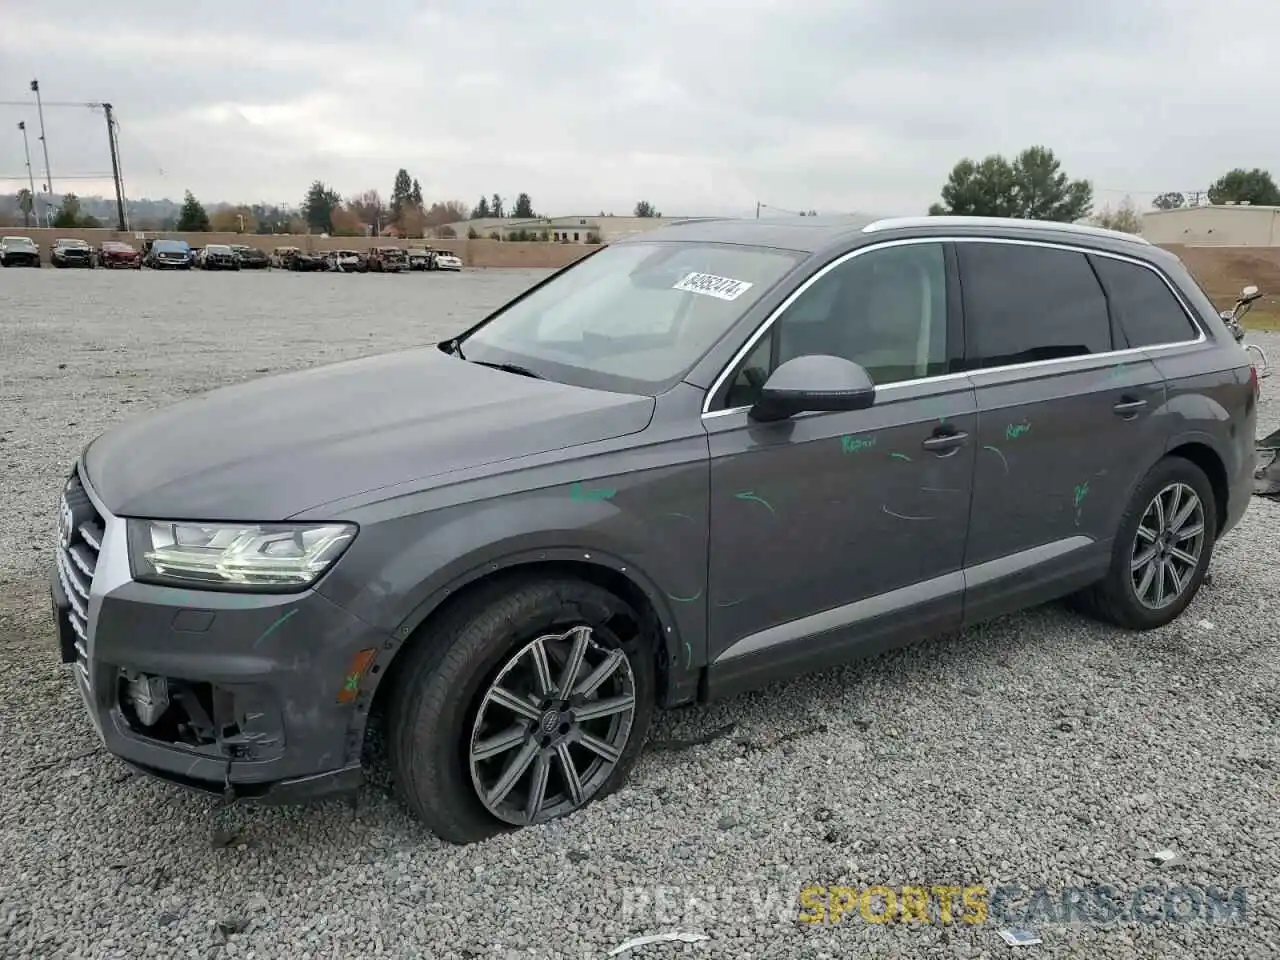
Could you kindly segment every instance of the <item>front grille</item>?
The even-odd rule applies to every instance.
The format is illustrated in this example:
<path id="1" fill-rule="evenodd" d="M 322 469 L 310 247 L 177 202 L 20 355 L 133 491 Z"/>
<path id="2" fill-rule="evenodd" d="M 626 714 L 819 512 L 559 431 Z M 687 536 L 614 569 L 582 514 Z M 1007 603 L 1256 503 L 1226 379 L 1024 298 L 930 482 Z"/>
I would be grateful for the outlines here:
<path id="1" fill-rule="evenodd" d="M 88 618 L 90 591 L 105 531 L 104 521 L 93 505 L 77 475 L 73 477 L 65 491 L 59 509 L 59 546 L 56 552 L 56 563 L 60 583 L 69 603 L 68 620 L 75 635 L 76 665 L 87 682 L 89 678 L 88 635 Z"/>

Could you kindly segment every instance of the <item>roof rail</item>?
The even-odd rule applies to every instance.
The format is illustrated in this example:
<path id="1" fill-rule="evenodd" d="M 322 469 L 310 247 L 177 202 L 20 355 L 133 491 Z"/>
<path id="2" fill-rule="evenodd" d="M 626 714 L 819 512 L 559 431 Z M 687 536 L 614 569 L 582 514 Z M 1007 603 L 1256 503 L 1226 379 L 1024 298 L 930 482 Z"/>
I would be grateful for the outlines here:
<path id="1" fill-rule="evenodd" d="M 739 218 L 721 217 L 688 217 L 673 220 L 664 225 L 670 226 L 682 225 L 692 223 L 715 222 Z"/>
<path id="2" fill-rule="evenodd" d="M 1138 235 L 1085 224 L 1000 217 L 960 216 L 943 215 L 887 218 L 875 221 L 863 228 L 863 233 L 873 233 L 893 229 L 901 229 L 932 225 L 966 227 L 994 226 L 1005 229 L 1042 230 L 1125 240 L 1150 246 L 1150 241 Z"/>

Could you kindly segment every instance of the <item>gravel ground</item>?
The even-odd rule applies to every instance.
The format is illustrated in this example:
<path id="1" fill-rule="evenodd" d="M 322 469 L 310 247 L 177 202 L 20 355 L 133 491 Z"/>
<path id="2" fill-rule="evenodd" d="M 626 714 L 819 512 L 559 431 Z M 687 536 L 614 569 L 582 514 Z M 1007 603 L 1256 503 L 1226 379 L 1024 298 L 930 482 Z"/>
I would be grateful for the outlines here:
<path id="1" fill-rule="evenodd" d="M 853 909 L 839 924 L 797 923 L 798 892 L 805 885 L 978 885 L 1049 889 L 1029 923 L 1044 941 L 1023 951 L 1039 957 L 1274 957 L 1280 954 L 1280 793 L 1276 570 L 1279 505 L 1255 498 L 1244 523 L 1219 546 L 1213 580 L 1178 624 L 1141 637 L 1094 625 L 1052 605 L 862 664 L 661 717 L 629 788 L 568 820 L 466 848 L 446 847 L 413 822 L 387 793 L 380 767 L 357 801 L 278 810 L 230 809 L 130 773 L 99 749 L 70 678 L 56 661 L 43 576 L 51 550 L 55 490 L 80 448 L 97 433 L 129 415 L 232 381 L 441 338 L 541 276 L 541 271 L 468 271 L 459 276 L 185 275 L 46 271 L 0 272 L 0 646 L 6 667 L 0 678 L 0 957 L 596 957 L 633 936 L 674 931 L 706 934 L 708 941 L 639 947 L 631 956 L 776 957 L 1000 957 L 1008 952 L 995 923 L 872 924 Z M 1174 895 L 1187 922 L 1128 920 L 1127 903 L 1148 883 L 1147 915 L 1160 919 L 1166 890 L 1247 889 L 1243 921 L 1212 923 L 1185 893 Z M 1111 885 L 1127 912 L 1107 926 L 1062 916 L 1062 889 Z M 1267 381 L 1260 431 L 1280 421 L 1277 388 Z M 1157 867 L 1145 859 L 1164 847 L 1180 852 L 1183 865 Z M 1280 358 L 1280 337 L 1257 335 Z"/>

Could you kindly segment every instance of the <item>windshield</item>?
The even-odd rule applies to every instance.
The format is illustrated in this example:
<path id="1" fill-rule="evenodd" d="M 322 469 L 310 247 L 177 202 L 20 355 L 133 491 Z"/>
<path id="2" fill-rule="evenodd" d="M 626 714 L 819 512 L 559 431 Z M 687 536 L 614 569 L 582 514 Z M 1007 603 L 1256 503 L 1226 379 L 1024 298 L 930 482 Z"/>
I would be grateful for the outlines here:
<path id="1" fill-rule="evenodd" d="M 8 246 L 34 246 L 34 243 L 31 239 L 23 237 L 9 237 L 2 240 L 1 242 Z"/>
<path id="2" fill-rule="evenodd" d="M 190 249 L 189 245 L 184 241 L 166 240 L 156 240 L 153 246 L 153 250 L 159 252 L 188 252 Z"/>
<path id="3" fill-rule="evenodd" d="M 803 255 L 782 250 L 702 243 L 629 242 L 601 249 L 499 313 L 460 342 L 466 360 L 519 365 L 548 378 L 599 389 L 646 394 L 662 391 L 682 377 L 774 283 L 791 270 Z"/>

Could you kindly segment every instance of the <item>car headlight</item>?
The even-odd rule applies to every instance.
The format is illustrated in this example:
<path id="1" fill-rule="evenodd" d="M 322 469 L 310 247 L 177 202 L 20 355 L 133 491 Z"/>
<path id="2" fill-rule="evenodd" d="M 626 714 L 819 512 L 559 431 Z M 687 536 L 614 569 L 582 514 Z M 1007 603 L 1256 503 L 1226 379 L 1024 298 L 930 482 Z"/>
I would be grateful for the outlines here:
<path id="1" fill-rule="evenodd" d="M 142 582 L 184 587 L 272 593 L 299 591 L 314 583 L 344 552 L 358 529 L 351 524 L 240 524 L 130 519 L 128 523 L 129 551 L 134 578 Z"/>

